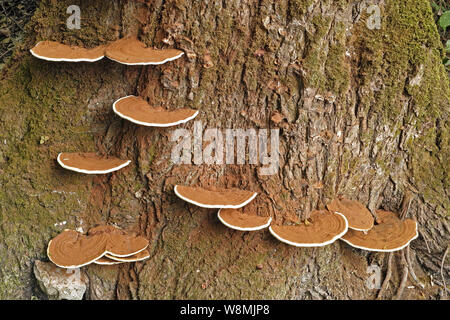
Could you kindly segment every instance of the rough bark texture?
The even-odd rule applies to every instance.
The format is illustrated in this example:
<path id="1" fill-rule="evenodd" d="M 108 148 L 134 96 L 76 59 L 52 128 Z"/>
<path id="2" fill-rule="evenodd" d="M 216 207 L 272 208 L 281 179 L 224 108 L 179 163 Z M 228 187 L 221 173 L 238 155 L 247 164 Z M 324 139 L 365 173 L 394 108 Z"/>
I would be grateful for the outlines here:
<path id="1" fill-rule="evenodd" d="M 89 266 L 85 269 L 90 285 L 86 298 L 95 299 L 224 299 L 372 299 L 378 291 L 366 288 L 367 267 L 373 263 L 383 266 L 386 255 L 355 250 L 340 241 L 322 248 L 294 248 L 278 242 L 266 231 L 246 233 L 229 230 L 218 221 L 215 210 L 197 208 L 178 199 L 173 192 L 174 184 L 247 188 L 260 193 L 252 205 L 268 213 L 279 223 L 306 217 L 312 209 L 320 208 L 338 193 L 363 202 L 372 210 L 379 208 L 398 211 L 406 190 L 415 195 L 407 215 L 418 220 L 420 236 L 411 246 L 415 269 L 426 288 L 406 289 L 403 298 L 438 298 L 440 275 L 441 260 L 449 243 L 448 138 L 449 82 L 441 61 L 442 49 L 428 0 L 381 1 L 320 1 L 316 0 L 242 1 L 79 1 L 83 18 L 81 30 L 66 30 L 66 8 L 75 1 L 43 0 L 27 28 L 27 41 L 20 46 L 2 76 L 0 94 L 0 298 L 28 299 L 39 294 L 32 272 L 35 259 L 46 260 L 46 242 L 65 228 L 88 228 L 98 223 L 114 223 L 123 228 L 137 231 L 151 239 L 151 259 L 145 262 L 119 266 Z M 128 94 L 136 94 L 168 109 L 186 107 L 199 109 L 204 128 L 280 128 L 280 171 L 274 176 L 260 176 L 256 165 L 175 165 L 170 161 L 172 129 L 139 127 L 114 115 L 111 108 L 113 101 Z M 124 66 L 106 59 L 92 64 L 51 63 L 32 58 L 27 50 L 41 39 L 88 46 L 100 44 L 131 34 L 138 35 L 141 40 L 158 48 L 169 46 L 185 50 L 185 57 L 161 66 Z M 134 160 L 131 166 L 107 176 L 87 176 L 64 171 L 54 160 L 61 151 L 96 151 Z M 368 4 L 378 4 L 381 9 L 381 29 L 367 29 Z M 393 294 L 402 277 L 395 271 L 388 292 Z M 449 254 L 442 270 L 449 285 Z M 270 120 L 275 112 L 285 118 L 278 125 Z M 193 130 L 193 121 L 181 127 Z"/>

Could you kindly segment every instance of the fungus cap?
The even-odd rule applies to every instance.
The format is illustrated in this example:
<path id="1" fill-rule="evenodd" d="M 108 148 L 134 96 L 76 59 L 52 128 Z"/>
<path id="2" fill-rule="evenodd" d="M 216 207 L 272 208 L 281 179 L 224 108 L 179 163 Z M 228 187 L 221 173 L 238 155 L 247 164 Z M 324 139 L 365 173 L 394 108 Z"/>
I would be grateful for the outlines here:
<path id="1" fill-rule="evenodd" d="M 94 264 L 103 265 L 113 265 L 122 263 L 123 262 L 111 259 L 105 255 L 94 261 L 93 262 Z"/>
<path id="2" fill-rule="evenodd" d="M 354 230 L 361 231 L 367 231 L 371 229 L 374 225 L 374 219 L 370 211 L 361 203 L 357 201 L 344 198 L 336 198 L 326 205 L 329 211 L 336 212 L 343 214 L 346 218 L 349 224 L 349 228 Z"/>
<path id="3" fill-rule="evenodd" d="M 104 235 L 98 235 L 90 237 L 83 235 L 76 231 L 72 230 L 65 230 L 50 241 L 47 248 L 47 254 L 50 260 L 56 265 L 63 268 L 78 268 L 89 264 L 102 257 L 105 253 L 108 237 Z"/>
<path id="4" fill-rule="evenodd" d="M 144 250 L 134 255 L 125 257 L 120 257 L 109 254 L 106 254 L 106 257 L 114 261 L 121 262 L 135 262 L 144 260 L 150 257 L 150 254 L 148 250 Z"/>
<path id="5" fill-rule="evenodd" d="M 313 247 L 324 246 L 332 243 L 343 236 L 348 231 L 348 223 L 345 217 L 339 213 L 335 213 L 325 210 L 318 210 L 312 212 L 310 216 L 311 223 L 289 226 L 282 226 L 270 225 L 269 230 L 274 237 L 287 244 L 299 247 Z"/>
<path id="6" fill-rule="evenodd" d="M 156 65 L 163 64 L 167 62 L 175 60 L 181 57 L 184 53 L 183 51 L 175 49 L 160 49 L 146 48 L 145 44 L 140 41 L 135 37 L 128 37 L 126 38 L 120 39 L 108 45 L 106 49 L 106 56 L 110 59 L 119 63 L 129 65 Z"/>
<path id="7" fill-rule="evenodd" d="M 127 166 L 131 161 L 129 160 L 122 160 L 115 157 L 103 157 L 99 156 L 94 153 L 60 153 L 57 158 L 58 163 L 64 168 L 73 171 L 86 174 L 104 174 L 119 170 L 122 168 Z"/>
<path id="8" fill-rule="evenodd" d="M 100 46 L 92 49 L 88 49 L 76 46 L 71 46 L 52 41 L 41 41 L 36 44 L 30 51 L 32 55 L 40 59 L 49 61 L 66 62 L 94 62 L 99 60 L 103 58 L 105 54 L 105 46 Z"/>
<path id="9" fill-rule="evenodd" d="M 199 187 L 193 187 L 176 185 L 174 189 L 176 195 L 180 198 L 195 205 L 206 208 L 218 208 L 235 209 L 240 208 L 246 205 L 256 197 L 257 193 L 255 192 L 248 191 L 235 188 L 229 189 L 223 189 L 216 191 L 212 191 Z"/>
<path id="10" fill-rule="evenodd" d="M 142 98 L 135 96 L 126 96 L 115 101 L 113 105 L 113 110 L 117 115 L 134 123 L 145 126 L 160 127 L 166 127 L 173 126 L 184 123 L 194 118 L 198 115 L 198 111 L 193 109 L 185 108 L 169 111 L 159 107 L 152 107 Z"/>
<path id="11" fill-rule="evenodd" d="M 400 250 L 408 246 L 410 242 L 418 237 L 417 222 L 411 219 L 400 220 L 397 214 L 387 211 L 377 210 L 377 222 L 372 229 L 365 233 L 360 231 L 350 230 L 340 239 L 354 247 L 370 251 L 389 252 Z"/>
<path id="12" fill-rule="evenodd" d="M 255 214 L 250 214 L 244 213 L 240 210 L 232 209 L 220 209 L 218 212 L 218 217 L 221 222 L 228 227 L 236 230 L 243 231 L 255 231 L 263 229 L 269 226 L 272 220 L 272 217 L 265 217 L 259 216 Z"/>
<path id="13" fill-rule="evenodd" d="M 127 257 L 135 255 L 142 251 L 146 249 L 149 243 L 147 239 L 141 236 L 131 235 L 124 231 L 116 227 L 109 225 L 100 225 L 89 230 L 88 236 L 106 235 L 108 239 L 107 245 L 105 249 L 105 253 L 109 258 L 109 254 L 117 257 Z"/>

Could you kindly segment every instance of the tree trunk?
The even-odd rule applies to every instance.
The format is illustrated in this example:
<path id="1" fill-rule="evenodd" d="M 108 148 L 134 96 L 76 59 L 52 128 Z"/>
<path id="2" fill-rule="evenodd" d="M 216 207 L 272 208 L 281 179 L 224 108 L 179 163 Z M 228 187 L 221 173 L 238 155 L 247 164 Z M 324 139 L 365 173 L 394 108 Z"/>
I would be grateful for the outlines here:
<path id="1" fill-rule="evenodd" d="M 47 242 L 65 228 L 86 230 L 98 223 L 111 223 L 149 237 L 151 258 L 144 262 L 110 267 L 93 265 L 83 268 L 90 279 L 87 299 L 374 299 L 378 290 L 367 287 L 367 267 L 374 264 L 383 268 L 387 255 L 354 249 L 339 241 L 321 248 L 295 248 L 279 242 L 266 231 L 245 233 L 225 228 L 217 219 L 217 210 L 194 207 L 174 196 L 174 184 L 244 188 L 259 192 L 252 206 L 273 217 L 276 224 L 307 217 L 311 210 L 322 207 L 338 194 L 362 201 L 373 211 L 380 208 L 399 212 L 405 192 L 414 195 L 407 215 L 418 221 L 420 237 L 411 243 L 414 267 L 425 288 L 406 289 L 403 298 L 438 298 L 442 291 L 441 260 L 449 243 L 448 138 L 449 83 L 442 61 L 442 49 L 428 0 L 336 1 L 303 0 L 177 1 L 79 1 L 82 22 L 80 31 L 66 29 L 67 9 L 74 1 L 43 0 L 29 24 L 25 38 L 2 76 L 0 91 L 0 209 L 0 299 L 40 297 L 31 271 L 35 259 L 45 260 Z M 174 164 L 171 160 L 173 128 L 146 128 L 116 117 L 111 108 L 113 101 L 128 94 L 140 95 L 154 105 L 172 109 L 188 107 L 201 111 L 195 121 L 200 121 L 204 129 L 280 129 L 279 171 L 272 175 L 260 175 L 261 165 L 218 165 Z M 186 53 L 181 59 L 158 66 L 127 66 L 105 59 L 95 63 L 53 63 L 32 58 L 28 51 L 39 40 L 52 40 L 90 47 L 129 35 L 136 35 L 149 46 L 179 48 Z M 56 165 L 56 155 L 64 151 L 95 151 L 132 160 L 132 165 L 115 173 L 94 177 L 68 172 Z M 394 294 L 402 273 L 395 271 L 388 292 Z M 442 269 L 446 284 L 450 283 L 449 253 Z M 371 4 L 380 9 L 381 24 L 374 26 L 374 18 Z M 192 120 L 180 127 L 192 132 L 195 124 Z"/>

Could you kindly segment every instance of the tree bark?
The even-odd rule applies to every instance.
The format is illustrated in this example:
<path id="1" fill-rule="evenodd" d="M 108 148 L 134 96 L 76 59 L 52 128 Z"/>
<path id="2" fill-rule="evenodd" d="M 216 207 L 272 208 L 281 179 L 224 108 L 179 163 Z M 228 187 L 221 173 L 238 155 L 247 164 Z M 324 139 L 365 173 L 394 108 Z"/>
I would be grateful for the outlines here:
<path id="1" fill-rule="evenodd" d="M 414 194 L 407 214 L 418 221 L 420 237 L 411 243 L 412 259 L 425 288 L 406 289 L 403 298 L 438 298 L 442 258 L 449 242 L 448 139 L 449 82 L 442 61 L 442 49 L 428 0 L 345 1 L 290 0 L 268 1 L 126 1 L 79 1 L 82 18 L 81 30 L 66 29 L 66 8 L 74 2 L 43 0 L 28 26 L 25 41 L 16 49 L 15 56 L 2 75 L 0 94 L 0 209 L 0 298 L 28 299 L 39 294 L 32 273 L 33 260 L 46 258 L 46 244 L 64 228 L 88 228 L 98 223 L 111 223 L 149 237 L 151 258 L 145 262 L 109 267 L 92 265 L 84 268 L 91 283 L 86 299 L 372 299 L 378 292 L 366 286 L 367 268 L 371 263 L 383 267 L 387 255 L 356 250 L 339 241 L 321 248 L 294 248 L 278 242 L 266 231 L 247 233 L 229 230 L 218 221 L 216 210 L 197 208 L 178 199 L 173 192 L 174 184 L 245 188 L 259 193 L 251 205 L 258 211 L 272 216 L 276 224 L 304 218 L 339 194 L 365 202 L 372 212 L 379 208 L 399 212 L 405 192 Z M 280 168 L 275 175 L 259 175 L 260 165 L 177 165 L 171 162 L 173 128 L 142 128 L 115 116 L 111 108 L 113 101 L 128 94 L 140 95 L 153 105 L 173 109 L 187 107 L 198 109 L 203 128 L 280 129 Z M 107 59 L 94 63 L 52 63 L 32 58 L 27 50 L 40 40 L 53 40 L 90 47 L 129 35 L 136 35 L 149 46 L 179 48 L 185 52 L 184 58 L 159 66 L 124 66 Z M 54 162 L 58 153 L 65 151 L 95 151 L 132 160 L 132 165 L 113 174 L 91 177 L 65 171 Z M 371 4 L 380 8 L 380 29 L 369 27 Z M 391 296 L 400 282 L 401 271 L 392 273 Z M 442 268 L 446 283 L 450 283 L 448 257 Z M 180 126 L 193 132 L 194 120 Z M 270 120 L 276 113 L 283 117 L 281 122 Z"/>

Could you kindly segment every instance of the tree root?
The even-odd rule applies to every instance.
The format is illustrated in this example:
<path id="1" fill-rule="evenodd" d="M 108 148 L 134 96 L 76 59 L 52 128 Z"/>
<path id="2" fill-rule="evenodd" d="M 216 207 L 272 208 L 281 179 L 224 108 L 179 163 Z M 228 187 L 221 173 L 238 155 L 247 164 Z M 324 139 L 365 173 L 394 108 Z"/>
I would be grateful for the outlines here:
<path id="1" fill-rule="evenodd" d="M 414 268 L 413 270 L 412 263 L 410 253 L 410 246 L 407 246 L 405 249 L 406 262 L 409 269 L 409 273 L 416 284 L 417 285 L 421 287 L 422 289 L 425 288 L 425 285 L 420 281 L 415 273 Z"/>
<path id="2" fill-rule="evenodd" d="M 394 298 L 396 300 L 400 300 L 403 294 L 404 289 L 406 285 L 408 279 L 409 271 L 408 265 L 405 256 L 405 250 L 407 249 L 403 249 L 400 253 L 400 263 L 402 267 L 403 265 L 403 276 L 396 294 Z"/>
<path id="3" fill-rule="evenodd" d="M 418 279 L 414 271 L 412 263 L 410 256 L 410 249 L 409 244 L 407 247 L 399 252 L 400 258 L 399 268 L 402 268 L 402 277 L 399 286 L 395 295 L 392 299 L 399 300 L 402 298 L 404 290 L 406 286 L 409 275 L 412 277 L 415 282 L 423 288 L 424 286 Z M 385 278 L 379 292 L 378 291 L 377 299 L 381 299 L 389 284 L 392 274 L 392 259 L 395 252 L 389 252 L 387 269 Z M 409 189 L 405 193 L 401 206 L 399 217 L 402 221 L 406 218 L 409 208 L 413 198 L 413 194 Z"/>
<path id="4" fill-rule="evenodd" d="M 389 252 L 388 257 L 387 269 L 385 278 L 379 292 L 378 291 L 377 299 L 381 299 L 389 284 L 390 279 L 392 275 L 392 266 L 393 252 Z"/>
<path id="5" fill-rule="evenodd" d="M 447 299 L 447 291 L 448 291 L 445 280 L 444 273 L 444 265 L 447 253 L 448 253 L 450 246 L 447 246 L 447 247 L 443 256 L 441 264 L 441 270 L 440 268 L 441 274 L 444 290 L 444 298 Z"/>

